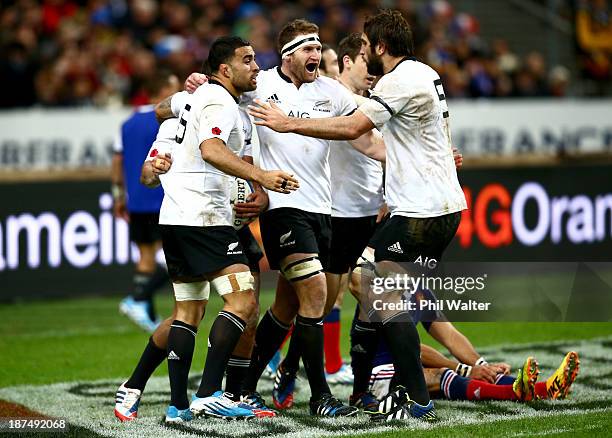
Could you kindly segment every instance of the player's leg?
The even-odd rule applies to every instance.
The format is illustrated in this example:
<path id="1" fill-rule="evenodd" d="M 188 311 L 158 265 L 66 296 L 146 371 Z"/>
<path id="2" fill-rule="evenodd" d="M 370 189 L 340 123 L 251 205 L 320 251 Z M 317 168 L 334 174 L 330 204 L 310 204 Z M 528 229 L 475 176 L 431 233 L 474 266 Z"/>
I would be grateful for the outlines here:
<path id="1" fill-rule="evenodd" d="M 322 325 L 326 296 L 326 280 L 317 254 L 307 253 L 295 253 L 283 259 L 282 263 L 284 276 L 290 281 L 298 297 L 299 305 L 291 341 L 297 350 L 301 351 L 313 398 L 318 399 L 324 394 L 330 393 L 325 377 L 323 367 L 323 329 Z"/>
<path id="2" fill-rule="evenodd" d="M 385 288 L 371 288 L 368 303 L 370 315 L 381 323 L 381 332 L 392 356 L 399 388 L 388 396 L 393 401 L 385 400 L 380 403 L 397 407 L 380 419 L 391 419 L 403 414 L 394 411 L 408 410 L 410 414 L 427 420 L 435 418 L 435 411 L 428 393 L 420 358 L 420 342 L 419 335 L 408 309 L 404 305 L 404 290 L 400 284 L 396 284 L 398 278 L 423 275 L 424 268 L 414 262 L 420 257 L 439 260 L 443 251 L 455 234 L 460 218 L 459 213 L 431 218 L 411 218 L 399 216 L 391 217 L 381 231 L 375 250 L 376 272 L 376 281 Z M 410 400 L 411 404 L 401 408 L 402 401 Z"/>
<path id="3" fill-rule="evenodd" d="M 256 392 L 257 384 L 267 364 L 277 351 L 288 334 L 298 309 L 298 301 L 295 292 L 286 279 L 279 275 L 274 302 L 270 308 L 264 313 L 257 327 L 255 335 L 255 341 L 249 369 L 243 385 L 243 395 L 248 397 Z"/>
<path id="4" fill-rule="evenodd" d="M 340 349 L 341 321 L 340 323 L 342 300 L 347 283 L 348 268 L 343 274 L 326 272 L 327 292 L 327 297 L 324 311 L 325 315 L 323 328 L 324 332 L 324 341 L 325 367 L 326 377 L 329 383 L 339 383 L 352 384 L 352 376 L 350 372 L 346 373 L 344 369 L 340 372 L 343 365 Z"/>
<path id="5" fill-rule="evenodd" d="M 367 246 L 350 275 L 349 289 L 358 302 L 351 329 L 350 344 L 351 364 L 354 378 L 353 391 L 349 399 L 350 404 L 362 408 L 369 413 L 377 409 L 377 402 L 370 392 L 369 387 L 370 378 L 379 342 L 378 324 L 369 321 L 368 316 L 360 302 L 374 270 L 374 249 Z"/>
<path id="6" fill-rule="evenodd" d="M 293 405 L 293 396 L 301 355 L 300 344 L 292 334 L 290 339 L 287 354 L 276 370 L 272 394 L 272 398 L 274 405 L 277 409 L 290 409 Z M 293 286 L 283 276 L 279 276 L 279 281 L 277 287 L 277 298 L 272 308 L 273 310 L 277 308 L 279 302 L 278 297 L 291 297 L 294 311 L 294 318 L 297 313 L 299 306 L 299 302 Z"/>
<path id="7" fill-rule="evenodd" d="M 119 310 L 148 332 L 153 332 L 159 323 L 159 319 L 156 314 L 153 299 L 153 292 L 168 281 L 167 271 L 157 264 L 155 257 L 161 243 L 156 214 L 130 214 L 130 238 L 137 245 L 140 255 L 133 276 L 133 287 L 131 295 L 122 300 Z"/>
<path id="8" fill-rule="evenodd" d="M 169 274 L 172 280 L 176 304 L 176 316 L 170 325 L 167 347 L 168 369 L 171 393 L 171 403 L 166 412 L 166 422 L 189 421 L 192 417 L 187 396 L 188 375 L 194 351 L 197 329 L 203 316 L 206 304 L 209 297 L 210 285 L 203 273 L 213 270 L 215 257 L 214 237 L 209 229 L 196 227 L 162 225 L 161 231 L 165 256 Z M 225 244 L 224 251 L 228 248 Z"/>
<path id="9" fill-rule="evenodd" d="M 251 363 L 244 384 L 243 397 L 259 396 L 256 392 L 257 384 L 264 370 L 271 359 L 276 353 L 286 338 L 293 323 L 299 304 L 295 292 L 288 281 L 283 277 L 279 275 L 273 304 L 263 315 L 257 327 Z M 295 244 L 292 233 L 291 225 L 286 224 L 288 212 L 293 209 L 280 208 L 266 211 L 260 217 L 260 226 L 262 241 L 271 269 L 276 270 L 280 268 L 280 261 L 286 249 Z"/>
<path id="10" fill-rule="evenodd" d="M 212 326 L 208 338 L 208 351 L 200 385 L 192 401 L 190 408 L 194 414 L 212 416 L 223 418 L 251 417 L 255 415 L 253 411 L 236 403 L 221 391 L 223 375 L 230 357 L 245 329 L 247 323 L 257 311 L 257 306 L 254 290 L 254 279 L 246 264 L 234 264 L 208 275 L 211 285 L 223 299 L 224 303 L 223 309 L 219 313 Z"/>
<path id="11" fill-rule="evenodd" d="M 245 226 L 237 232 L 249 264 L 249 268 L 254 280 L 254 289 L 256 304 L 256 308 L 251 318 L 246 323 L 246 327 L 229 359 L 226 371 L 226 381 L 225 392 L 234 396 L 234 400 L 238 401 L 242 392 L 243 384 L 249 368 L 255 337 L 256 330 L 259 317 L 259 299 L 260 285 L 259 262 L 263 257 L 263 253 L 248 226 Z"/>

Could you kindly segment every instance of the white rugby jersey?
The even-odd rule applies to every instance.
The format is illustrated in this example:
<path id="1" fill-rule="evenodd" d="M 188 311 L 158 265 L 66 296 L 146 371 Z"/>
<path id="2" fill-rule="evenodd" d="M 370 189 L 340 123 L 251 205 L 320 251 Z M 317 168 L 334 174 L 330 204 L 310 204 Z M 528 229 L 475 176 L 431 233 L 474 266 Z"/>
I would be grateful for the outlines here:
<path id="1" fill-rule="evenodd" d="M 172 154 L 173 163 L 170 171 L 160 177 L 165 194 L 160 211 L 160 224 L 196 226 L 204 226 L 231 225 L 230 186 L 231 177 L 203 160 L 199 146 L 203 141 L 214 138 L 220 138 L 233 153 L 239 154 L 245 142 L 245 135 L 242 118 L 237 102 L 227 90 L 219 84 L 212 81 L 201 86 L 190 96 L 179 92 L 172 100 L 173 112 L 179 110 Z"/>
<path id="2" fill-rule="evenodd" d="M 386 146 L 386 174 L 385 197 L 392 215 L 422 218 L 439 216 L 467 209 L 465 197 L 459 184 L 453 157 L 446 99 L 439 76 L 432 68 L 411 58 L 406 58 L 381 78 L 371 93 L 370 99 L 358 108 L 381 130 Z"/>
<path id="3" fill-rule="evenodd" d="M 381 163 L 361 153 L 353 148 L 348 141 L 331 141 L 329 161 L 331 172 L 332 216 L 337 217 L 363 217 L 377 215 L 379 209 L 384 202 L 382 185 L 383 181 L 383 172 Z"/>
<path id="4" fill-rule="evenodd" d="M 295 175 L 300 183 L 300 188 L 290 194 L 282 194 L 269 191 L 269 209 L 289 207 L 315 213 L 331 214 L 332 200 L 331 196 L 329 155 L 330 141 L 308 137 L 292 133 L 278 133 L 266 127 L 257 126 L 260 149 L 260 168 L 268 170 L 280 169 Z M 257 91 L 247 93 L 247 97 L 254 98 L 275 103 L 289 116 L 307 118 L 322 118 L 347 115 L 356 108 L 355 100 L 350 92 L 338 82 L 326 77 L 320 77 L 311 83 L 304 83 L 298 89 L 282 71 L 279 66 L 259 73 Z"/>

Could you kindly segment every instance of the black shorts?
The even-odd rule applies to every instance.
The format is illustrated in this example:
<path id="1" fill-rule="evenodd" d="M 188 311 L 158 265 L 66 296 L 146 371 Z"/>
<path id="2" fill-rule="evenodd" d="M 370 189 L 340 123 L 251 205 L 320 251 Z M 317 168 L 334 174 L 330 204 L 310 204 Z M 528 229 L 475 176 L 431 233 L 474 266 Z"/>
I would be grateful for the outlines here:
<path id="1" fill-rule="evenodd" d="M 244 250 L 249 263 L 248 264 L 251 272 L 260 272 L 259 262 L 263 257 L 263 252 L 260 247 L 258 243 L 252 233 L 248 225 L 245 225 L 239 230 L 237 232 L 239 238 L 242 246 Z"/>
<path id="2" fill-rule="evenodd" d="M 160 225 L 163 245 L 169 275 L 172 279 L 183 278 L 196 278 L 208 273 L 214 272 L 235 264 L 243 264 L 248 266 L 248 261 L 239 238 L 235 229 L 230 226 L 220 226 L 200 227 L 194 226 Z"/>
<path id="3" fill-rule="evenodd" d="M 326 272 L 337 274 L 343 274 L 348 272 L 349 268 L 353 268 L 366 247 L 376 227 L 376 216 L 368 216 L 366 217 L 357 217 L 353 218 L 335 217 L 331 217 L 332 232 L 332 236 L 329 267 Z"/>
<path id="4" fill-rule="evenodd" d="M 412 218 L 401 216 L 392 216 L 376 234 L 375 241 L 375 261 L 414 262 L 419 256 L 433 258 L 439 261 L 444 251 L 455 235 L 461 219 L 461 213 L 457 212 L 442 216 L 429 218 Z"/>
<path id="5" fill-rule="evenodd" d="M 329 255 L 331 243 L 331 219 L 330 215 L 308 212 L 293 208 L 279 208 L 264 212 L 260 217 L 260 227 L 263 244 L 271 269 L 279 269 L 281 260 L 289 255 L 297 253 L 316 253 L 325 271 L 329 265 Z"/>
<path id="6" fill-rule="evenodd" d="M 161 240 L 161 233 L 159 227 L 159 213 L 130 213 L 129 232 L 131 241 L 135 243 L 152 243 Z"/>

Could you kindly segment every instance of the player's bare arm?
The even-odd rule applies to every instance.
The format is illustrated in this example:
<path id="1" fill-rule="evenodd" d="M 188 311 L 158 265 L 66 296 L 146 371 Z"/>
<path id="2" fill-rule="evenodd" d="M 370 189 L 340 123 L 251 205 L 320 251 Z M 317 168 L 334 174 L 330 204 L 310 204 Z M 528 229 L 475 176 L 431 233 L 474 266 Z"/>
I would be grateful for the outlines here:
<path id="1" fill-rule="evenodd" d="M 172 164 L 172 159 L 170 153 L 158 154 L 154 159 L 145 161 L 142 168 L 140 180 L 141 183 L 149 188 L 154 188 L 160 185 L 161 182 L 159 176 L 168 172 Z"/>
<path id="2" fill-rule="evenodd" d="M 424 368 L 448 368 L 453 369 L 457 366 L 458 362 L 449 359 L 433 348 L 425 344 L 421 344 L 421 361 Z"/>
<path id="3" fill-rule="evenodd" d="M 358 110 L 349 116 L 313 119 L 288 117 L 278 106 L 273 103 L 265 103 L 255 99 L 255 105 L 249 105 L 249 113 L 256 118 L 255 125 L 265 126 L 278 132 L 291 132 L 307 136 L 331 140 L 354 140 L 373 129 L 374 125 L 369 118 Z"/>
<path id="4" fill-rule="evenodd" d="M 171 104 L 172 96 L 169 96 L 157 104 L 155 108 L 155 114 L 156 118 L 160 124 L 165 120 L 175 117 L 174 113 L 173 115 Z"/>
<path id="5" fill-rule="evenodd" d="M 254 181 L 251 182 L 255 191 L 249 195 L 246 202 L 242 203 L 234 203 L 234 209 L 238 218 L 250 218 L 259 216 L 264 211 L 268 208 L 269 203 L 269 199 L 267 194 L 261 186 L 261 185 Z M 253 164 L 253 157 L 245 155 L 241 158 L 249 164 Z"/>
<path id="6" fill-rule="evenodd" d="M 112 185 L 111 187 L 113 199 L 113 213 L 115 217 L 124 219 L 128 222 L 129 216 L 126 203 L 124 182 L 123 167 L 123 155 L 120 153 L 115 153 L 112 158 L 111 171 L 111 181 Z"/>
<path id="7" fill-rule="evenodd" d="M 463 363 L 472 366 L 472 372 L 470 376 L 476 379 L 484 380 L 493 383 L 496 375 L 499 373 L 505 373 L 506 369 L 498 364 L 491 364 L 475 365 L 481 356 L 477 352 L 467 337 L 459 332 L 450 322 L 434 321 L 429 331 L 430 335 L 448 349 L 451 354 Z"/>
<path id="8" fill-rule="evenodd" d="M 349 140 L 349 143 L 357 150 L 367 156 L 375 160 L 382 162 L 386 161 L 386 148 L 382 136 L 379 131 L 372 129 L 354 140 Z"/>
<path id="9" fill-rule="evenodd" d="M 200 148 L 202 157 L 205 161 L 211 164 L 221 171 L 230 175 L 257 182 L 267 189 L 287 194 L 299 188 L 299 184 L 298 180 L 286 172 L 278 170 L 268 171 L 263 170 L 244 161 L 228 150 L 223 141 L 217 138 L 211 138 L 201 143 Z"/>

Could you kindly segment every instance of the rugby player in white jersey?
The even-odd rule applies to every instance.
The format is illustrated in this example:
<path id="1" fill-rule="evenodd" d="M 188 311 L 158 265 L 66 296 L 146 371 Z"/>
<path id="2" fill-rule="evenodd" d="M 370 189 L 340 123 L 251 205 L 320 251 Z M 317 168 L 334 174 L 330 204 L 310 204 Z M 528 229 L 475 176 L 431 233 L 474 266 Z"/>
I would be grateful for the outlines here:
<path id="1" fill-rule="evenodd" d="M 221 383 L 229 358 L 244 330 L 248 320 L 252 318 L 257 309 L 254 293 L 254 282 L 241 243 L 231 223 L 231 209 L 229 201 L 229 174 L 255 181 L 270 190 L 287 193 L 299 187 L 298 181 L 286 172 L 260 170 L 237 157 L 244 144 L 243 122 L 237 102 L 242 93 L 256 88 L 259 69 L 255 61 L 255 55 L 249 43 L 237 37 L 221 37 L 212 44 L 207 62 L 212 73 L 210 81 L 190 97 L 179 113 L 179 128 L 176 134 L 172 170 L 160 177 L 165 193 L 160 215 L 164 250 L 175 293 L 176 315 L 169 332 L 167 346 L 171 396 L 171 404 L 166 413 L 166 422 L 190 421 L 192 413 L 217 417 L 254 417 L 253 410 L 243 408 L 222 393 Z M 224 306 L 212 326 L 208 339 L 209 347 L 201 384 L 190 405 L 187 396 L 187 380 L 195 343 L 195 335 L 207 301 L 209 288 L 213 289 L 224 299 Z"/>
<path id="2" fill-rule="evenodd" d="M 176 304 L 172 315 L 164 320 L 153 333 L 129 379 L 117 389 L 114 414 L 121 421 L 130 421 L 136 419 L 142 394 L 148 381 L 155 370 L 166 358 L 167 339 L 170 327 L 176 316 Z M 179 118 L 168 118 L 160 126 L 156 140 L 151 146 L 142 170 L 141 181 L 145 186 L 152 188 L 161 185 L 159 177 L 169 171 L 172 166 L 172 154 L 175 146 L 180 147 L 174 140 L 179 124 Z M 249 365 L 259 315 L 258 311 L 247 322 L 246 327 L 228 362 L 226 370 L 225 390 L 226 394 L 235 394 L 238 398 L 244 377 Z M 256 298 L 258 301 L 260 288 L 259 263 L 263 253 L 248 226 L 243 226 L 237 233 L 249 263 L 249 267 L 254 279 L 254 289 Z M 237 218 L 248 218 L 256 216 L 268 206 L 268 196 L 258 185 L 253 184 L 255 191 L 248 197 L 247 202 L 234 204 Z M 254 130 L 248 115 L 241 109 L 245 139 L 244 146 L 239 155 L 244 160 L 253 165 L 252 134 Z M 184 92 L 174 96 L 172 102 L 181 107 L 188 103 L 188 93 Z M 274 411 L 266 409 L 252 409 L 257 417 L 269 417 L 275 415 Z"/>
<path id="3" fill-rule="evenodd" d="M 354 266 L 374 231 L 379 210 L 384 203 L 382 190 L 383 174 L 381 163 L 357 151 L 347 141 L 332 141 L 330 149 L 332 203 L 332 235 L 330 263 L 326 270 L 327 290 L 326 317 L 324 321 L 326 374 L 328 383 L 343 383 L 356 385 L 350 405 L 372 409 L 378 402 L 367 393 L 371 366 L 359 366 L 364 336 L 370 333 L 370 328 L 361 323 L 351 328 L 351 340 L 355 339 L 360 346 L 353 362 L 353 369 L 363 369 L 355 383 L 350 368 L 342 363 L 339 348 L 339 323 L 343 292 L 347 286 L 348 273 Z M 341 59 L 334 71 L 329 62 L 321 63 L 320 70 L 323 75 L 331 75 L 339 79 L 340 83 L 355 95 L 362 96 L 367 93 L 375 78 L 368 74 L 362 47 L 361 34 L 357 33 L 344 38 L 339 44 L 337 56 L 331 47 L 326 52 L 333 52 L 334 61 Z M 272 394 L 275 407 L 281 409 L 291 408 L 300 353 L 292 339 L 287 354 L 277 372 Z"/>
<path id="4" fill-rule="evenodd" d="M 286 112 L 269 101 L 251 109 L 257 124 L 271 128 L 279 132 L 290 132 L 333 140 L 356 139 L 376 127 L 380 129 L 385 140 L 386 152 L 386 171 L 385 194 L 391 217 L 381 232 L 375 250 L 376 271 L 383 274 L 397 272 L 397 263 L 414 263 L 419 257 L 440 260 L 442 253 L 454 236 L 460 220 L 460 212 L 466 208 L 466 202 L 457 178 L 453 157 L 448 120 L 449 113 L 440 78 L 436 72 L 413 57 L 412 35 L 409 25 L 398 11 L 384 11 L 365 21 L 363 36 L 369 73 L 382 76 L 368 99 L 351 116 L 329 118 L 317 121 L 287 117 Z M 385 313 L 377 315 L 381 323 L 381 329 L 393 358 L 401 386 L 391 394 L 394 403 L 383 403 L 392 408 L 381 413 L 377 419 L 397 419 L 410 416 L 431 420 L 436 418 L 433 403 L 429 397 L 421 365 L 418 333 L 407 311 L 390 311 L 390 305 Z M 401 300 L 401 293 L 384 293 L 380 298 Z"/>
<path id="5" fill-rule="evenodd" d="M 328 141 L 291 134 L 279 134 L 268 128 L 258 128 L 261 153 L 261 165 L 264 169 L 282 166 L 292 171 L 300 181 L 300 190 L 288 196 L 278 196 L 271 192 L 269 209 L 260 216 L 260 224 L 263 243 L 271 268 L 280 270 L 275 301 L 259 323 L 251 365 L 244 387 L 244 401 L 261 399 L 256 390 L 257 383 L 264 369 L 285 338 L 295 318 L 293 336 L 301 352 L 311 390 L 310 410 L 312 414 L 335 417 L 355 414 L 357 409 L 346 406 L 333 397 L 326 381 L 323 365 L 323 333 L 322 326 L 327 296 L 324 270 L 328 267 L 331 238 L 331 191 L 328 155 L 330 146 Z M 276 103 L 291 117 L 321 120 L 331 117 L 350 114 L 357 106 L 350 92 L 335 80 L 318 76 L 317 68 L 321 58 L 321 46 L 316 25 L 305 20 L 293 20 L 279 32 L 278 47 L 282 57 L 282 66 L 259 73 L 257 92 L 252 97 Z M 192 75 L 187 85 L 197 85 L 203 81 L 202 76 Z"/>

